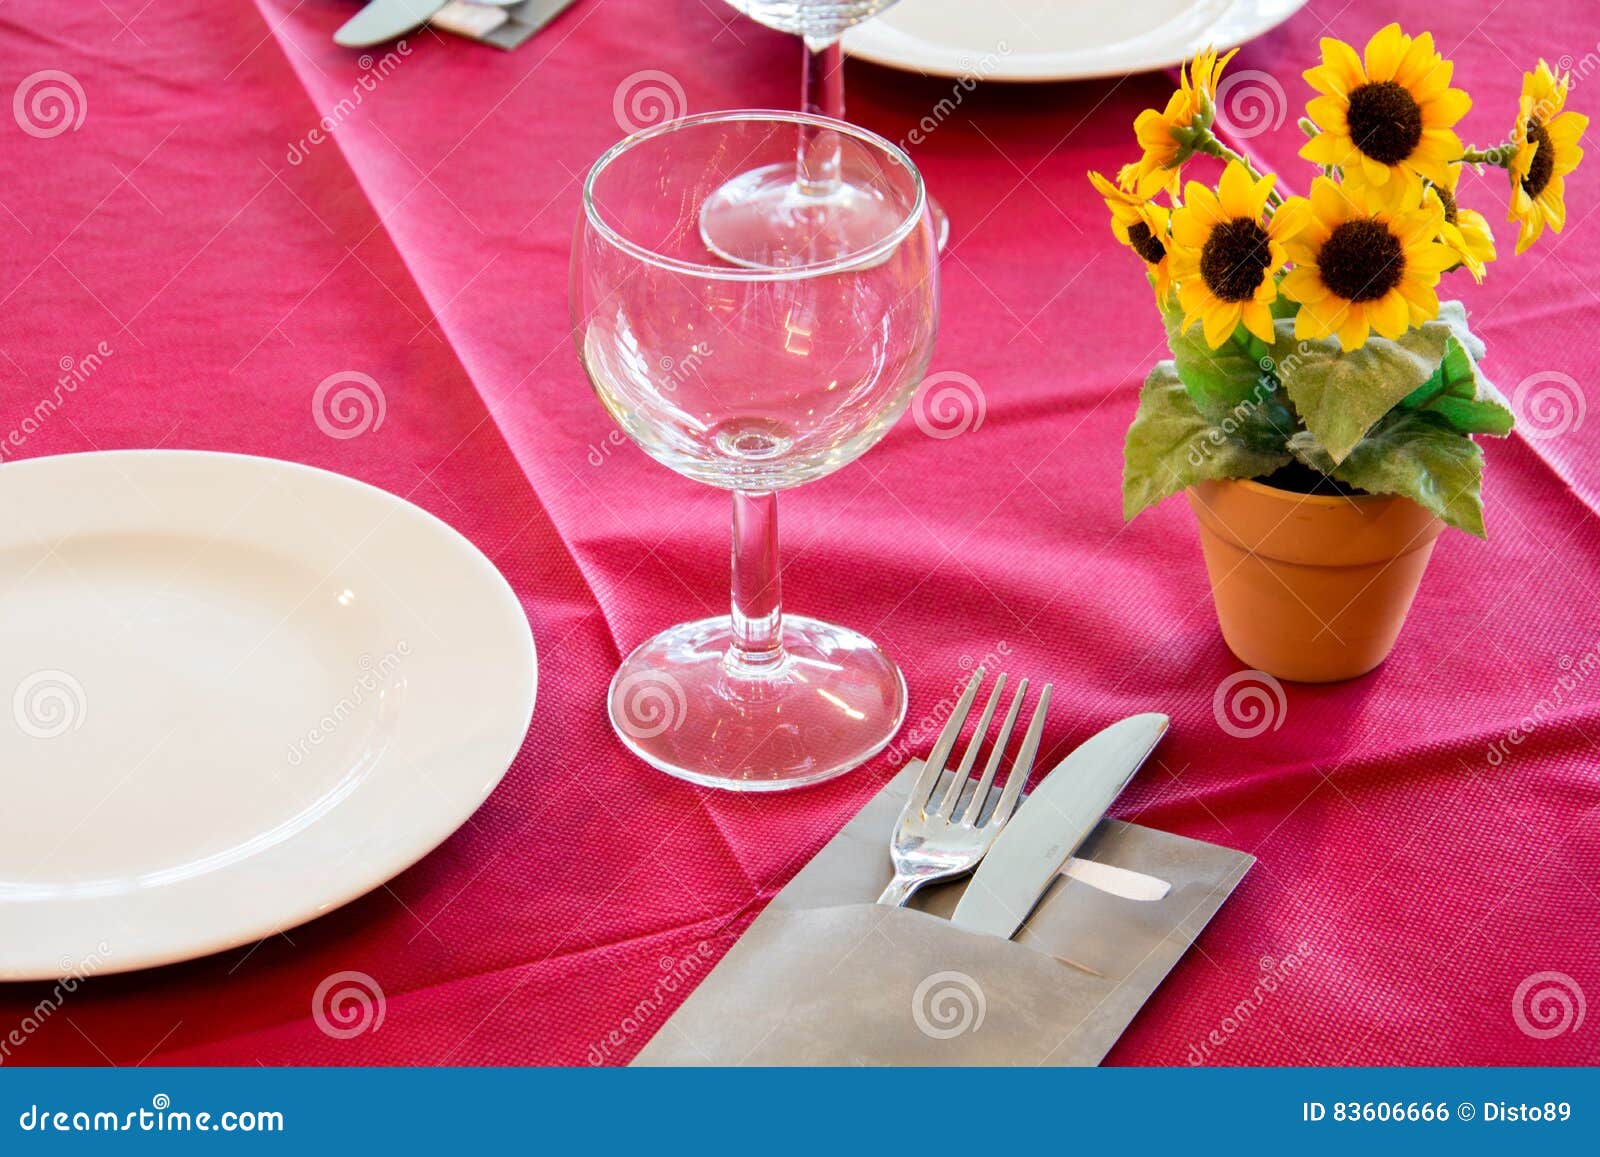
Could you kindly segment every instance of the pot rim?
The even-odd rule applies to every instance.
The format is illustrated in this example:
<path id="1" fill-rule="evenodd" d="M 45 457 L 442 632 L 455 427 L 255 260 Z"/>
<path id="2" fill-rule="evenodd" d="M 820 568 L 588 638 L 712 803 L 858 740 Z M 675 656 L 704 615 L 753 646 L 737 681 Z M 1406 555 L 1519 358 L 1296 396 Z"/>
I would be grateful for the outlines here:
<path id="1" fill-rule="evenodd" d="M 1248 490 L 1271 496 L 1281 496 L 1297 502 L 1306 502 L 1326 506 L 1341 504 L 1364 504 L 1384 500 L 1393 500 L 1400 496 L 1391 494 L 1329 495 L 1308 494 L 1267 485 L 1253 479 L 1214 479 L 1219 483 L 1238 485 Z"/>

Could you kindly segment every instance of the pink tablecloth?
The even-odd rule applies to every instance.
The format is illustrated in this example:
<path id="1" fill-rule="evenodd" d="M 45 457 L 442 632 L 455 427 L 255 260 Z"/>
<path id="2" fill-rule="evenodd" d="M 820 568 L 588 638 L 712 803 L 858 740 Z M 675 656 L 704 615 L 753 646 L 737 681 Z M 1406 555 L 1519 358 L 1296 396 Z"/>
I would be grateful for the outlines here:
<path id="1" fill-rule="evenodd" d="M 182 5 L 109 4 L 5 6 L 1 97 L 41 70 L 61 70 L 81 89 L 82 124 L 52 136 L 0 131 L 0 432 L 20 428 L 63 371 L 104 342 L 112 352 L 6 458 L 114 447 L 198 447 L 280 456 L 347 473 L 408 497 L 463 530 L 500 566 L 520 595 L 539 641 L 542 675 L 533 732 L 503 784 L 463 830 L 414 869 L 343 910 L 260 944 L 181 966 L 94 980 L 8 1051 L 9 1063 L 575 1063 L 628 1060 L 671 1009 L 657 980 L 694 953 L 721 954 L 767 899 L 893 771 L 886 758 L 837 783 L 783 799 L 747 799 L 697 791 L 649 771 L 624 754 L 604 722 L 601 693 L 620 654 L 663 625 L 717 610 L 726 578 L 726 497 L 672 475 L 617 439 L 579 373 L 567 334 L 566 261 L 581 172 L 619 133 L 630 85 L 655 84 L 693 110 L 793 102 L 797 46 L 700 0 L 584 0 L 515 54 L 422 33 L 394 58 L 339 50 L 330 41 L 351 0 Z M 1212 695 L 1239 666 L 1219 641 L 1189 512 L 1175 501 L 1123 528 L 1117 491 L 1122 434 L 1162 336 L 1137 270 L 1114 245 L 1082 173 L 1127 159 L 1132 115 L 1166 96 L 1167 76 L 969 92 L 914 151 L 954 222 L 935 369 L 970 376 L 987 405 L 981 427 L 935 440 L 907 419 L 858 464 L 784 499 L 787 603 L 870 632 L 905 666 L 913 720 L 933 710 L 970 664 L 988 654 L 1056 685 L 1045 766 L 1106 721 L 1152 707 L 1172 713 L 1175 729 L 1116 814 L 1255 853 L 1259 864 L 1110 1054 L 1113 1063 L 1528 1063 L 1600 1061 L 1600 1021 L 1550 1036 L 1515 999 L 1537 973 L 1600 999 L 1600 674 L 1599 412 L 1551 436 L 1489 445 L 1489 544 L 1446 534 L 1395 656 L 1374 675 L 1343 687 L 1290 687 L 1280 728 L 1242 739 L 1219 727 Z M 1390 17 L 1434 30 L 1476 103 L 1466 133 L 1485 145 L 1512 120 L 1519 65 L 1590 51 L 1597 33 L 1580 3 L 1485 9 L 1464 0 L 1316 0 L 1233 63 L 1279 77 L 1293 104 L 1281 131 L 1237 142 L 1285 164 L 1318 35 L 1360 40 Z M 1506 388 L 1540 372 L 1587 383 L 1600 367 L 1595 163 L 1570 181 L 1568 231 L 1464 293 Z M 952 83 L 851 66 L 853 118 L 898 139 L 952 91 Z M 314 387 L 344 369 L 371 375 L 388 398 L 385 425 L 348 441 L 323 436 L 311 415 Z M 368 973 L 386 994 L 382 1027 L 346 1040 L 320 1032 L 311 1014 L 318 983 L 344 969 Z M 18 984 L 0 990 L 0 1034 L 23 1022 L 48 989 Z M 1488 211 L 1509 259 L 1499 172 L 1461 193 Z M 1539 719 L 1497 764 L 1489 749 L 1536 709 Z M 1586 73 L 1572 104 L 1598 111 Z"/>

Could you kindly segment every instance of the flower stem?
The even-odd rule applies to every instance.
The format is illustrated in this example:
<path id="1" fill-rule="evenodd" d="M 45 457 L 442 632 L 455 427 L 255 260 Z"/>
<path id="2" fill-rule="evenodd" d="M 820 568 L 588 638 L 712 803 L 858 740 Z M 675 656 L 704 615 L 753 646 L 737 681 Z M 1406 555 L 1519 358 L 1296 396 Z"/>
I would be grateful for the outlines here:
<path id="1" fill-rule="evenodd" d="M 1255 180 L 1260 180 L 1262 175 L 1251 163 L 1248 159 L 1225 144 L 1207 128 L 1202 137 L 1195 145 L 1196 152 L 1212 156 L 1227 162 L 1239 162 Z M 1268 205 L 1274 207 L 1282 204 L 1285 198 L 1275 187 L 1268 192 Z"/>
<path id="2" fill-rule="evenodd" d="M 1468 146 L 1462 158 L 1463 162 L 1477 164 L 1487 164 L 1507 169 L 1516 150 L 1514 142 L 1505 142 L 1483 149 L 1474 146 Z"/>

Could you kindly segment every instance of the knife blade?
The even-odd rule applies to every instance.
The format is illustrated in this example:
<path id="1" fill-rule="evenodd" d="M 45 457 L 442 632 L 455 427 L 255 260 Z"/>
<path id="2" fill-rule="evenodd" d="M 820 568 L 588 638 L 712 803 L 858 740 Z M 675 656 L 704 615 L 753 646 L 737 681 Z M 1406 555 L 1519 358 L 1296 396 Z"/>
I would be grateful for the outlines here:
<path id="1" fill-rule="evenodd" d="M 1115 722 L 1083 743 L 1046 776 L 1002 830 L 975 873 L 950 920 L 956 927 L 1009 939 L 1018 930 L 1056 876 L 1099 821 L 1166 732 L 1170 720 L 1164 714 L 1146 713 Z"/>
<path id="2" fill-rule="evenodd" d="M 395 39 L 426 23 L 432 15 L 445 6 L 448 0 L 372 0 L 334 33 L 334 42 L 345 47 L 372 47 Z"/>

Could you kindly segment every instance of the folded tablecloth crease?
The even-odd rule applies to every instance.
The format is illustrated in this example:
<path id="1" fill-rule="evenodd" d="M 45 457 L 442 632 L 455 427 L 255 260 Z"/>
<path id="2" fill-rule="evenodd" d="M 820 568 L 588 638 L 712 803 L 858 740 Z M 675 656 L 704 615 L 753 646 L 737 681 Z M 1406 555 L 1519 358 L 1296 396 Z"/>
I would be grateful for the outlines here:
<path id="1" fill-rule="evenodd" d="M 1567 229 L 1513 261 L 1503 173 L 1466 176 L 1460 196 L 1494 222 L 1502 258 L 1482 287 L 1453 281 L 1491 352 L 1485 367 L 1516 403 L 1526 433 L 1487 446 L 1489 543 L 1442 537 L 1397 652 L 1378 672 L 1345 686 L 1286 686 L 1265 723 L 1229 714 L 1241 667 L 1220 642 L 1189 512 L 1174 501 L 1122 525 L 1118 490 L 1122 441 L 1141 379 L 1163 352 L 1162 331 L 1136 267 L 1117 248 L 1084 174 L 1128 159 L 1135 113 L 1166 100 L 1169 74 L 1036 87 L 975 86 L 850 65 L 851 117 L 899 141 L 947 98 L 955 108 L 908 145 L 953 220 L 934 373 L 970 391 L 968 427 L 931 436 L 909 416 L 857 464 L 782 499 L 786 603 L 868 632 L 903 665 L 912 692 L 908 725 L 890 752 L 834 784 L 782 798 L 736 798 L 679 785 L 631 759 L 608 730 L 602 693 L 620 655 L 664 625 L 724 609 L 727 497 L 667 473 L 619 436 L 585 384 L 568 337 L 567 255 L 586 165 L 643 116 L 795 102 L 799 47 L 711 3 L 583 0 L 513 54 L 425 31 L 361 54 L 331 44 L 355 0 L 271 0 L 191 9 L 113 1 L 43 14 L 0 9 L 13 120 L 0 135 L 0 458 L 158 444 L 272 455 L 340 471 L 403 495 L 459 528 L 501 568 L 524 604 L 540 647 L 541 687 L 531 735 L 500 788 L 454 838 L 387 886 L 307 926 L 190 964 L 93 980 L 56 1002 L 50 985 L 0 985 L 0 1061 L 7 1063 L 626 1063 L 684 993 L 662 978 L 703 973 L 791 875 L 914 754 L 968 670 L 982 662 L 1056 684 L 1042 767 L 1115 717 L 1155 708 L 1173 715 L 1173 732 L 1115 809 L 1123 818 L 1251 852 L 1258 864 L 1112 1051 L 1108 1064 L 1600 1062 L 1600 1024 L 1575 1012 L 1600 992 L 1600 778 L 1594 773 L 1600 690 L 1600 416 L 1586 416 L 1585 386 L 1600 369 L 1594 166 L 1569 180 Z M 1231 64 L 1285 114 L 1271 132 L 1238 113 L 1223 131 L 1299 190 L 1309 179 L 1295 128 L 1320 35 L 1360 42 L 1389 19 L 1434 35 L 1476 101 L 1463 135 L 1488 145 L 1515 117 L 1518 71 L 1543 55 L 1581 73 L 1570 104 L 1593 113 L 1584 55 L 1599 49 L 1582 5 L 1546 5 L 1537 21 L 1459 1 L 1314 0 Z M 385 423 L 356 437 L 329 438 L 311 413 L 318 382 L 353 369 L 384 391 Z M 383 1021 L 355 1035 L 331 1032 L 313 994 L 337 972 L 362 973 L 383 995 Z M 102 345 L 110 351 L 44 421 L 30 420 L 63 371 Z M 59 128 L 26 98 L 43 84 L 63 92 L 70 123 Z"/>

